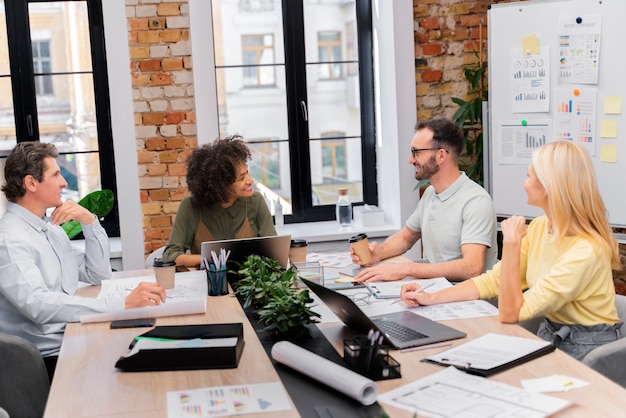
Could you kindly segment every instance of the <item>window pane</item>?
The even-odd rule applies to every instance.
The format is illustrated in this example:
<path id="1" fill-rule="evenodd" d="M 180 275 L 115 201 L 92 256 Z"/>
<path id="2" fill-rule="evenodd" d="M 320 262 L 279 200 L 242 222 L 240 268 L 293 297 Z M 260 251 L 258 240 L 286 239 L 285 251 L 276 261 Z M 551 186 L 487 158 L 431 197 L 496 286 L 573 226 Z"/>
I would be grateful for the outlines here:
<path id="1" fill-rule="evenodd" d="M 310 141 L 311 155 L 311 175 L 314 197 L 313 201 L 314 205 L 336 204 L 338 189 L 345 187 L 349 189 L 350 202 L 363 202 L 362 172 L 361 163 L 361 137 L 355 138 L 347 138 L 319 139 Z"/>
<path id="2" fill-rule="evenodd" d="M 270 35 L 244 35 L 242 38 L 242 59 L 243 65 L 248 66 L 243 68 L 244 79 L 243 82 L 245 86 L 271 86 L 275 84 L 274 54 L 273 37 Z"/>
<path id="3" fill-rule="evenodd" d="M 52 62 L 52 69 L 56 72 L 88 72 L 92 70 L 90 47 L 90 36 L 89 32 L 87 6 L 86 1 L 57 1 L 53 2 L 45 2 L 29 3 L 29 13 L 31 40 L 33 44 L 33 51 L 37 50 L 37 55 L 33 54 L 34 60 L 46 58 Z M 38 67 L 34 62 L 36 75 Z"/>
<path id="4" fill-rule="evenodd" d="M 35 77 L 36 85 L 40 79 L 50 78 L 53 86 L 54 96 L 37 96 L 37 108 L 40 133 L 42 142 L 52 142 L 56 145 L 72 151 L 98 151 L 97 130 L 97 125 L 95 117 L 95 104 L 92 74 L 71 74 L 69 75 L 39 76 Z"/>
<path id="5" fill-rule="evenodd" d="M 0 0 L 0 93 L 0 152 L 9 150 L 13 148 L 17 141 L 16 136 L 15 122 L 13 110 L 12 88 L 10 76 L 10 66 L 8 52 L 8 48 L 6 26 L 6 20 L 4 12 L 4 0 Z"/>
<path id="6" fill-rule="evenodd" d="M 249 143 L 250 150 L 252 151 L 252 158 L 248 164 L 251 175 L 255 182 L 256 189 L 263 194 L 270 203 L 269 207 L 273 212 L 273 203 L 278 197 L 282 198 L 283 214 L 292 214 L 289 172 L 289 147 L 286 141 L 279 142 L 274 138 L 265 140 L 258 139 L 254 139 L 254 143 Z M 284 202 L 287 202 L 286 207 Z"/>
<path id="7" fill-rule="evenodd" d="M 326 81 L 317 79 L 317 75 L 321 72 L 320 68 L 327 68 L 329 64 L 307 64 L 308 96 L 309 138 L 319 138 L 324 132 L 333 131 L 345 132 L 346 136 L 360 136 L 361 123 L 360 116 L 359 87 L 359 78 L 357 74 L 330 83 Z"/>
<path id="8" fill-rule="evenodd" d="M 262 0 L 235 1 L 231 0 L 212 0 L 213 32 L 215 47 L 215 62 L 217 67 L 230 66 L 242 66 L 244 58 L 242 52 L 248 48 L 267 48 L 273 51 L 271 56 L 265 56 L 259 59 L 265 63 L 284 64 L 284 55 L 282 21 L 282 10 L 280 1 Z"/>
<path id="9" fill-rule="evenodd" d="M 304 15 L 305 41 L 307 46 L 306 55 L 306 62 L 311 63 L 341 60 L 346 61 L 358 62 L 356 39 L 356 15 L 355 2 L 348 2 L 338 0 L 323 2 L 304 2 L 303 7 Z M 331 50 L 334 46 L 338 47 L 339 54 L 327 53 L 328 59 L 318 61 L 319 57 L 313 45 L 321 48 L 322 46 Z M 347 56 L 347 51 L 349 47 L 353 48 L 354 54 Z"/>
<path id="10" fill-rule="evenodd" d="M 68 199 L 77 201 L 92 191 L 101 189 L 99 162 L 99 154 L 95 152 L 80 154 L 61 154 L 57 159 L 62 174 L 69 185 L 62 192 L 63 201 Z M 58 150 L 63 153 L 62 147 Z"/>
<path id="11" fill-rule="evenodd" d="M 285 74 L 282 66 L 263 67 L 263 70 L 270 69 L 276 72 L 276 80 L 281 83 L 281 87 L 254 89 L 245 89 L 242 68 L 215 69 L 218 89 L 218 105 L 220 129 L 220 138 L 239 133 L 251 145 L 251 150 L 258 154 L 253 156 L 250 166 L 250 170 L 259 190 L 274 193 L 289 202 L 291 202 L 288 134 L 286 92 L 284 86 Z M 284 213 L 291 213 L 290 206 Z"/>

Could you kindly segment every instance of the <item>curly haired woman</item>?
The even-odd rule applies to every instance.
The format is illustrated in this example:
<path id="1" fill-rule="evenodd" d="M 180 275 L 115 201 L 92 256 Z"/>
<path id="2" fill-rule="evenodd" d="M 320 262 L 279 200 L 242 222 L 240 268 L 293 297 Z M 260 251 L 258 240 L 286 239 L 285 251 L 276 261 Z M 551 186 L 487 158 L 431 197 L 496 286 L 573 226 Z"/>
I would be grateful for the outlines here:
<path id="1" fill-rule="evenodd" d="M 187 162 L 187 184 L 192 196 L 184 198 L 179 206 L 172 232 L 162 257 L 176 260 L 177 266 L 194 267 L 200 265 L 200 251 L 201 243 L 206 241 L 247 238 L 276 235 L 270 212 L 262 195 L 252 190 L 253 180 L 249 173 L 247 163 L 251 158 L 251 152 L 240 136 L 235 135 L 203 146 L 193 151 Z"/>

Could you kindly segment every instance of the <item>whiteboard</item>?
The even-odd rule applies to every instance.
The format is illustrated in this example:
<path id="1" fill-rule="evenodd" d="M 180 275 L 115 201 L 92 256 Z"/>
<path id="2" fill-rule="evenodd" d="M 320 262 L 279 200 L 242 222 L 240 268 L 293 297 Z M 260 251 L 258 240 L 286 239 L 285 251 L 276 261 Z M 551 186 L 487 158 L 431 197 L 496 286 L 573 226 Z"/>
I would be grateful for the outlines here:
<path id="1" fill-rule="evenodd" d="M 488 53 L 489 91 L 488 154 L 487 181 L 498 216 L 522 215 L 528 217 L 535 217 L 543 214 L 542 210 L 528 205 L 523 185 L 533 147 L 560 138 L 569 138 L 587 148 L 592 156 L 600 191 L 608 210 L 609 222 L 614 226 L 626 226 L 626 119 L 623 112 L 615 110 L 626 97 L 625 53 L 626 27 L 626 0 L 537 0 L 492 5 L 488 13 L 489 44 Z M 599 53 L 594 63 L 593 47 L 581 51 L 585 59 L 578 62 L 576 43 L 581 39 L 588 43 L 595 32 L 599 33 Z M 546 72 L 518 71 L 541 63 Z M 533 39 L 537 39 L 538 49 L 534 49 Z M 550 132 L 545 139 L 542 132 Z M 593 72 L 598 76 L 594 83 Z M 539 79 L 542 73 L 546 80 Z"/>

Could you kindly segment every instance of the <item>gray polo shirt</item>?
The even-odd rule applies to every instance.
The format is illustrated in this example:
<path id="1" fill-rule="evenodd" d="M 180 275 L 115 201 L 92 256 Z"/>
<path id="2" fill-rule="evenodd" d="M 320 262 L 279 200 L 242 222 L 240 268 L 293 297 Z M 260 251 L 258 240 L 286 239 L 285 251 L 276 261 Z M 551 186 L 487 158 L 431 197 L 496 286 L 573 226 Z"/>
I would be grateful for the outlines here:
<path id="1" fill-rule="evenodd" d="M 461 246 L 465 244 L 481 244 L 487 246 L 485 258 L 485 271 L 490 269 L 497 261 L 497 223 L 494 206 L 490 196 L 482 187 L 470 179 L 462 172 L 459 178 L 440 194 L 436 194 L 432 186 L 428 187 L 419 201 L 416 209 L 406 222 L 406 226 L 412 230 L 421 233 L 424 261 L 432 263 L 444 262 L 462 258 Z"/>

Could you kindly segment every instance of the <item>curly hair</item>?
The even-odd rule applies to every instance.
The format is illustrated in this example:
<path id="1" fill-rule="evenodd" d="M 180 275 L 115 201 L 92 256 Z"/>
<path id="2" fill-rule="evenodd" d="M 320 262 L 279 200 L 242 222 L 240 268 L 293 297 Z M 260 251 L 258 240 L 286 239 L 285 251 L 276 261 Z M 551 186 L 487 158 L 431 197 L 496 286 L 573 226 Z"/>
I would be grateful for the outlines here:
<path id="1" fill-rule="evenodd" d="M 34 141 L 19 143 L 12 149 L 5 162 L 5 177 L 6 183 L 1 187 L 8 201 L 15 202 L 26 194 L 26 190 L 23 186 L 23 181 L 26 176 L 31 175 L 39 182 L 43 181 L 46 168 L 45 159 L 48 157 L 57 158 L 59 154 L 56 147 L 52 144 Z"/>
<path id="2" fill-rule="evenodd" d="M 187 185 L 195 202 L 203 206 L 210 206 L 216 203 L 226 203 L 233 195 L 230 186 L 236 181 L 239 167 L 251 159 L 251 152 L 241 136 L 233 135 L 223 139 L 219 139 L 210 144 L 206 144 L 194 150 L 187 160 Z"/>

